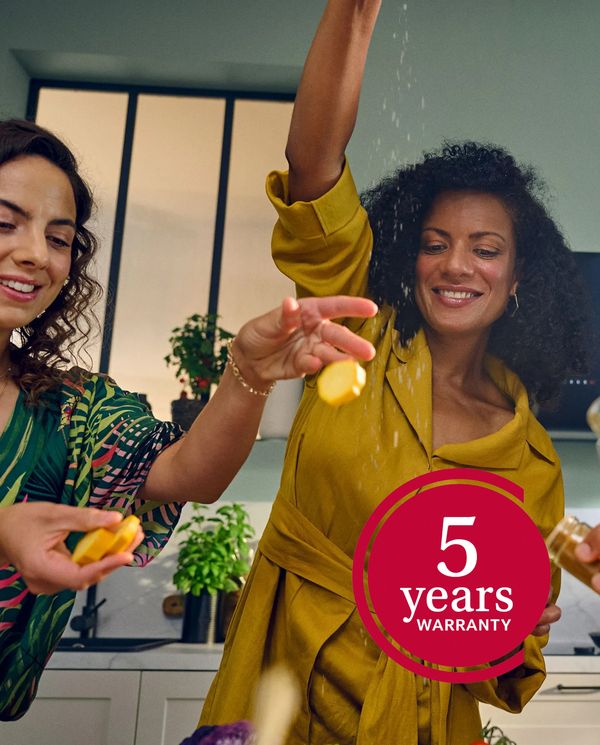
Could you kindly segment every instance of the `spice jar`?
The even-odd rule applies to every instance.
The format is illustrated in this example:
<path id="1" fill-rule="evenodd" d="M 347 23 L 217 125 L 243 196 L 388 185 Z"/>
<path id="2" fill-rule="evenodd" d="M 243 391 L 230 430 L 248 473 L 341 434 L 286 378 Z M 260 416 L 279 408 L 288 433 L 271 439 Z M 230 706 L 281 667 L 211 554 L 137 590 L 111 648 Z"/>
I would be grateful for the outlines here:
<path id="1" fill-rule="evenodd" d="M 565 516 L 555 527 L 546 540 L 546 544 L 551 561 L 571 574 L 591 588 L 591 577 L 600 571 L 600 561 L 595 561 L 588 563 L 581 562 L 575 555 L 575 548 L 580 544 L 591 529 L 589 525 L 572 516 Z"/>

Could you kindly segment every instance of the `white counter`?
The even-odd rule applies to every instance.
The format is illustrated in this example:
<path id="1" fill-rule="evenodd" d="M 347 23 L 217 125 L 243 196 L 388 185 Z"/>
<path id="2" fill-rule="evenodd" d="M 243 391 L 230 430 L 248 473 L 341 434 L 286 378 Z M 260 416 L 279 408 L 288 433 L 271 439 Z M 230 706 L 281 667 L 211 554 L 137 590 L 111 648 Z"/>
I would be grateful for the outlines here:
<path id="1" fill-rule="evenodd" d="M 223 649 L 223 644 L 203 645 L 182 644 L 177 642 L 146 651 L 125 653 L 97 652 L 58 652 L 53 655 L 48 664 L 48 669 L 77 670 L 130 670 L 157 671 L 161 670 L 178 671 L 216 671 L 220 663 Z M 600 673 L 600 655 L 549 655 L 545 657 L 548 673 L 563 673 L 567 672 L 588 673 Z"/>

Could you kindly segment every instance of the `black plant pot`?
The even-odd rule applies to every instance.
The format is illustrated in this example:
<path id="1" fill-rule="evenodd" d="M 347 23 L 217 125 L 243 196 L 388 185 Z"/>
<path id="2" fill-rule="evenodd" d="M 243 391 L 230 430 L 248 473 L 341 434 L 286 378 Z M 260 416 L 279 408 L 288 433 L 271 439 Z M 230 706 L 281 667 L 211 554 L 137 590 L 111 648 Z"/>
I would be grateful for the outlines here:
<path id="1" fill-rule="evenodd" d="M 208 401 L 208 396 L 198 399 L 182 398 L 171 401 L 171 407 L 172 421 L 180 426 L 186 431 L 190 429 L 194 421 Z"/>
<path id="2" fill-rule="evenodd" d="M 230 622 L 242 591 L 238 590 L 233 592 L 228 592 L 220 591 L 218 595 L 216 612 L 215 635 L 215 642 L 219 643 L 224 642 Z"/>
<path id="3" fill-rule="evenodd" d="M 187 643 L 207 643 L 208 631 L 210 620 L 211 597 L 207 591 L 202 591 L 201 596 L 196 596 L 189 593 L 185 595 L 185 602 L 181 641 Z"/>

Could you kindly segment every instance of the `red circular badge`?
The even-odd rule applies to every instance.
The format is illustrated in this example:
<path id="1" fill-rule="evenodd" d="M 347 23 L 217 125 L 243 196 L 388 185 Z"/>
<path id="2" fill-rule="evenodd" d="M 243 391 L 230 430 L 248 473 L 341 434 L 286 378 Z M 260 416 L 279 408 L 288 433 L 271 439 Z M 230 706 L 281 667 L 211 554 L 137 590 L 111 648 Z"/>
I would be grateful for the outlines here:
<path id="1" fill-rule="evenodd" d="M 397 663 L 430 678 L 452 682 L 469 682 L 488 679 L 514 668 L 524 660 L 520 645 L 537 624 L 547 602 L 550 583 L 550 565 L 542 534 L 521 506 L 522 489 L 506 479 L 487 472 L 471 469 L 447 469 L 419 476 L 395 490 L 378 506 L 361 533 L 354 558 L 354 590 L 359 612 L 374 641 Z M 455 668 L 475 668 L 467 671 Z"/>

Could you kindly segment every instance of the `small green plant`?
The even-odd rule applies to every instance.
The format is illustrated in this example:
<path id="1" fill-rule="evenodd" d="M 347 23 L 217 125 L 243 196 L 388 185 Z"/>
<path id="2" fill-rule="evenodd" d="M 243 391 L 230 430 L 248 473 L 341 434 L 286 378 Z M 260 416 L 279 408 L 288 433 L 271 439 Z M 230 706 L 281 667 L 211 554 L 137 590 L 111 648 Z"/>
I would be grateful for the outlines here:
<path id="1" fill-rule="evenodd" d="M 480 735 L 482 737 L 471 745 L 516 745 L 516 743 L 505 735 L 500 728 L 492 725 L 490 720 L 483 726 Z"/>
<path id="2" fill-rule="evenodd" d="M 217 325 L 218 315 L 211 313 L 204 315 L 195 314 L 189 317 L 181 327 L 174 328 L 170 338 L 171 352 L 163 358 L 168 366 L 177 367 L 176 374 L 184 386 L 184 398 L 188 388 L 194 398 L 199 398 L 204 394 L 208 394 L 213 383 L 218 383 L 224 371 L 227 361 L 226 342 L 234 335 Z"/>
<path id="3" fill-rule="evenodd" d="M 248 540 L 255 534 L 248 521 L 248 513 L 242 505 L 236 503 L 220 507 L 212 518 L 206 515 L 207 505 L 195 503 L 192 505 L 193 513 L 189 521 L 176 530 L 186 535 L 180 546 L 177 567 L 173 579 L 175 586 L 183 593 L 199 596 L 204 590 L 213 595 L 220 591 L 233 592 L 238 589 L 250 568 Z"/>

